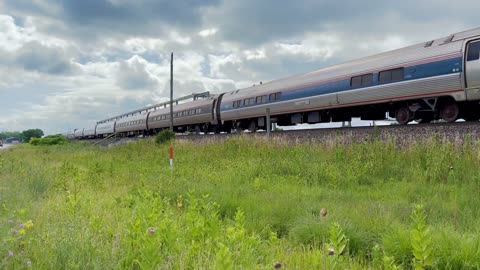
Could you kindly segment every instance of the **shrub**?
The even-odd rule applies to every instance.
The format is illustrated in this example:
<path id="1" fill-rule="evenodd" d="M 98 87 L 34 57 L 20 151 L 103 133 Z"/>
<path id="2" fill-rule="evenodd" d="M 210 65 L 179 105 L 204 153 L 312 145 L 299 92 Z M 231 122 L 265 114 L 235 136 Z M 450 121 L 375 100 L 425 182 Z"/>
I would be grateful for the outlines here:
<path id="1" fill-rule="evenodd" d="M 168 130 L 164 130 L 162 131 L 156 135 L 155 140 L 156 143 L 159 144 L 163 144 L 175 138 L 175 132 Z"/>
<path id="2" fill-rule="evenodd" d="M 66 138 L 64 136 L 60 135 L 50 135 L 43 138 L 31 138 L 29 142 L 32 145 L 36 145 L 34 146 L 41 145 L 62 145 L 67 143 L 68 142 Z"/>

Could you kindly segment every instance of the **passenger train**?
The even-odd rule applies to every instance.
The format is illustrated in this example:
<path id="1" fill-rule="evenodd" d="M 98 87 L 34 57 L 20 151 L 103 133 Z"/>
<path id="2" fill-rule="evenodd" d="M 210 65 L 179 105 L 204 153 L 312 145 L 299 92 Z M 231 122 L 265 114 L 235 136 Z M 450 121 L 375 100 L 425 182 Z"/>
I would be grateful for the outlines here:
<path id="1" fill-rule="evenodd" d="M 173 106 L 174 127 L 175 131 L 217 132 L 247 129 L 253 131 L 266 128 L 266 112 L 268 107 L 272 122 L 282 126 L 296 125 L 302 123 L 319 123 L 341 121 L 350 121 L 352 117 L 359 117 L 363 120 L 382 120 L 388 117 L 395 118 L 398 123 L 403 125 L 415 120 L 419 123 L 426 123 L 440 119 L 450 123 L 462 118 L 467 121 L 478 121 L 480 117 L 480 27 L 438 39 L 325 68 L 318 70 L 212 96 Z M 150 135 L 170 126 L 170 107 L 100 123 L 89 129 L 77 129 L 70 136 L 77 138 L 105 137 L 111 134 L 116 134 L 121 136 Z"/>

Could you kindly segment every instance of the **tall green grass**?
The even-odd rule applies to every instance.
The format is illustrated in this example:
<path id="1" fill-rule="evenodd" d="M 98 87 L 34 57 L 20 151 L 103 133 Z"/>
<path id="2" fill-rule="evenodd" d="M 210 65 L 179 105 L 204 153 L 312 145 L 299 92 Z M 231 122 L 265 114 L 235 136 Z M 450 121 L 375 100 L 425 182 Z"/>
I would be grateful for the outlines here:
<path id="1" fill-rule="evenodd" d="M 26 145 L 0 151 L 0 266 L 7 269 L 20 269 L 32 266 L 39 269 L 271 269 L 276 265 L 286 269 L 412 269 L 416 266 L 428 269 L 480 269 L 480 169 L 480 145 L 472 142 L 462 145 L 442 144 L 437 141 L 400 146 L 392 142 L 370 142 L 345 146 L 337 143 L 290 145 L 286 142 L 247 138 L 238 138 L 219 143 L 195 144 L 185 141 L 172 141 L 175 147 L 174 168 L 170 170 L 168 156 L 169 145 L 158 145 L 151 141 L 143 141 L 106 149 L 79 144 L 34 147 Z M 428 258 L 422 261 L 419 249 L 428 248 Z M 320 212 L 322 207 L 328 210 L 324 217 Z"/>

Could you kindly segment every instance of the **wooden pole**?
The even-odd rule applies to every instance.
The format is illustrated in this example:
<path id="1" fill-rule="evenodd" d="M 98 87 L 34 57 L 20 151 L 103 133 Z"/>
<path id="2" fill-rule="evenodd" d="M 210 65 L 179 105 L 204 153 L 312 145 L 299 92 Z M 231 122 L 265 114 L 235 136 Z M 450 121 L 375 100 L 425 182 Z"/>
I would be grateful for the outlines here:
<path id="1" fill-rule="evenodd" d="M 270 112 L 270 108 L 267 108 L 266 111 L 266 120 L 267 132 L 267 136 L 270 137 L 271 133 L 271 125 Z"/>
<path id="2" fill-rule="evenodd" d="M 170 130 L 173 131 L 173 51 L 171 54 L 171 67 L 170 72 L 171 70 L 170 83 Z"/>

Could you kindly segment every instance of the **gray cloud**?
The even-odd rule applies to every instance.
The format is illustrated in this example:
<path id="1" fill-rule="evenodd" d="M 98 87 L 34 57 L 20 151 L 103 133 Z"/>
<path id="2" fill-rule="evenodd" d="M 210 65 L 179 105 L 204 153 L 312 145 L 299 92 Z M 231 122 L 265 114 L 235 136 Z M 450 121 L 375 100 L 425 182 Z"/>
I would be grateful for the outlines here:
<path id="1" fill-rule="evenodd" d="M 36 71 L 50 74 L 63 75 L 73 74 L 77 69 L 62 48 L 47 47 L 36 41 L 32 41 L 25 44 L 14 54 L 13 59 L 16 65 L 30 71 Z"/>
<path id="2" fill-rule="evenodd" d="M 217 5 L 220 0 L 206 0 L 202 1 L 196 0 L 173 1 L 167 0 L 140 0 L 136 1 L 120 0 L 84 0 L 80 1 L 60 0 L 47 1 L 41 0 L 33 2 L 26 0 L 6 0 L 5 6 L 16 16 L 25 16 L 32 15 L 49 19 L 47 24 L 41 25 L 43 31 L 77 39 L 84 39 L 101 38 L 105 36 L 123 36 L 127 35 L 138 36 L 149 36 L 167 33 L 173 29 L 184 30 L 201 27 L 202 23 L 202 10 Z"/>

